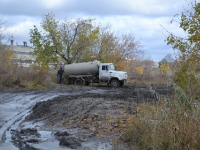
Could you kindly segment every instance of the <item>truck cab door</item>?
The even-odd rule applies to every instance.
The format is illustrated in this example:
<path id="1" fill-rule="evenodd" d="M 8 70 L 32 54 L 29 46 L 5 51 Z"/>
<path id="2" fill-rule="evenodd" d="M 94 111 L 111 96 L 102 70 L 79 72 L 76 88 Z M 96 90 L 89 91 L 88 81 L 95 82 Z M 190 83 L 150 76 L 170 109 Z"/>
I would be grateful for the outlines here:
<path id="1" fill-rule="evenodd" d="M 99 72 L 99 78 L 101 82 L 108 82 L 110 78 L 110 73 L 108 67 L 108 65 L 100 65 Z"/>

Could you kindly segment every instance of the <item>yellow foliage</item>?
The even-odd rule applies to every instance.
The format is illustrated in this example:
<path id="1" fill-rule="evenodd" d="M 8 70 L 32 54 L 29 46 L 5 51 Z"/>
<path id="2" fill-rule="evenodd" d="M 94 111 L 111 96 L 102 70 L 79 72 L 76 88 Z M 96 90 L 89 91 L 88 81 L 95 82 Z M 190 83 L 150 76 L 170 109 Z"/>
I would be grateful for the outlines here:
<path id="1" fill-rule="evenodd" d="M 139 107 L 136 107 L 136 112 L 138 113 L 140 109 Z"/>
<path id="2" fill-rule="evenodd" d="M 168 63 L 166 63 L 164 64 L 159 67 L 160 73 L 162 75 L 170 75 L 171 71 L 171 70 Z"/>
<path id="3" fill-rule="evenodd" d="M 143 67 L 138 67 L 135 69 L 137 73 L 142 74 L 143 74 Z"/>
<path id="4" fill-rule="evenodd" d="M 13 52 L 10 50 L 7 50 L 3 51 L 3 52 L 1 60 L 1 64 L 2 62 L 5 67 L 9 67 L 11 60 L 13 57 Z"/>
<path id="5" fill-rule="evenodd" d="M 13 52 L 11 50 L 7 50 L 5 51 L 6 61 L 9 62 L 10 62 L 13 55 Z"/>
<path id="6" fill-rule="evenodd" d="M 40 70 L 36 69 L 35 71 L 35 75 L 38 75 L 40 72 Z"/>

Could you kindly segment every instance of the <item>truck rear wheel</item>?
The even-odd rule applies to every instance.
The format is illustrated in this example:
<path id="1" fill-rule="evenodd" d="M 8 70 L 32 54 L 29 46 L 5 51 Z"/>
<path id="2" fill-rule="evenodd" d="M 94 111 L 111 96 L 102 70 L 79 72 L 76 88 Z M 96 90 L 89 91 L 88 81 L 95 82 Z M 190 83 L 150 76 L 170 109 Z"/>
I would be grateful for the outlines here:
<path id="1" fill-rule="evenodd" d="M 75 79 L 74 81 L 74 85 L 83 85 L 83 81 L 80 79 Z"/>
<path id="2" fill-rule="evenodd" d="M 116 79 L 112 79 L 110 83 L 111 87 L 116 88 L 120 86 L 120 82 Z"/>

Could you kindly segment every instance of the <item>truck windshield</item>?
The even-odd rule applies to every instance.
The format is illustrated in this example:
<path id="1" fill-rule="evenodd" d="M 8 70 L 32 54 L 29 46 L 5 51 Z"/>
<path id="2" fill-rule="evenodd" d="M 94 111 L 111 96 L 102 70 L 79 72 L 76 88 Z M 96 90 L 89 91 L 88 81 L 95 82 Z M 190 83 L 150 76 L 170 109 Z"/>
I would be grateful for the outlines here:
<path id="1" fill-rule="evenodd" d="M 113 64 L 109 65 L 109 70 L 115 70 L 115 68 Z"/>

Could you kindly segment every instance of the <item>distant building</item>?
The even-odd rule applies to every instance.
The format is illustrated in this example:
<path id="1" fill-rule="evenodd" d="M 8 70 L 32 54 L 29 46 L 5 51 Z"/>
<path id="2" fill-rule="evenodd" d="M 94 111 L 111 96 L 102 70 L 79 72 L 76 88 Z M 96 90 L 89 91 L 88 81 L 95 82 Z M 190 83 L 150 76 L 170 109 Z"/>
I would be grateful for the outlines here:
<path id="1" fill-rule="evenodd" d="M 159 68 L 159 63 L 158 62 L 154 62 L 154 66 L 155 68 Z"/>
<path id="2" fill-rule="evenodd" d="M 34 60 L 33 56 L 32 56 L 34 52 L 34 49 L 31 47 L 27 46 L 27 42 L 25 42 L 24 40 L 23 45 L 13 45 L 13 42 L 15 41 L 11 40 L 11 45 L 9 45 L 9 49 L 12 50 L 13 53 L 15 57 L 14 58 L 16 62 L 17 60 L 17 63 L 19 66 L 28 67 L 32 64 L 33 64 Z"/>

